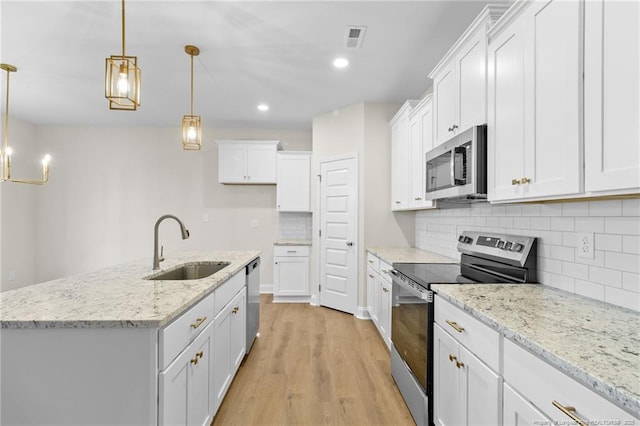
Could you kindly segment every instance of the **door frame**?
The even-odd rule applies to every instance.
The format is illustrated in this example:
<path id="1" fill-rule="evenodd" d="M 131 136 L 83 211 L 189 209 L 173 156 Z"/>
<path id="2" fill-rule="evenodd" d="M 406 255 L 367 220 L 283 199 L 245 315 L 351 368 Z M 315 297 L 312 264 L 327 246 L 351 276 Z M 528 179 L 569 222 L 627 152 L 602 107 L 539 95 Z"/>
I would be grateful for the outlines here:
<path id="1" fill-rule="evenodd" d="M 322 266 L 320 261 L 321 257 L 322 244 L 322 240 L 319 234 L 321 228 L 322 218 L 322 207 L 321 174 L 321 167 L 323 163 L 344 160 L 354 159 L 354 170 L 356 178 L 354 190 L 354 195 L 355 221 L 354 228 L 355 260 L 355 297 L 353 309 L 353 315 L 357 316 L 358 312 L 360 287 L 360 247 L 359 216 L 359 186 L 360 182 L 359 169 L 359 157 L 357 152 L 345 154 L 328 156 L 318 159 L 317 166 L 317 197 L 316 201 L 317 211 L 317 224 L 318 226 L 317 233 L 313 236 L 318 238 L 318 249 L 315 253 L 317 268 L 316 275 L 318 279 L 318 286 L 322 281 Z M 312 295 L 312 305 L 322 306 L 321 301 L 321 291 L 317 290 L 317 298 L 314 302 Z"/>

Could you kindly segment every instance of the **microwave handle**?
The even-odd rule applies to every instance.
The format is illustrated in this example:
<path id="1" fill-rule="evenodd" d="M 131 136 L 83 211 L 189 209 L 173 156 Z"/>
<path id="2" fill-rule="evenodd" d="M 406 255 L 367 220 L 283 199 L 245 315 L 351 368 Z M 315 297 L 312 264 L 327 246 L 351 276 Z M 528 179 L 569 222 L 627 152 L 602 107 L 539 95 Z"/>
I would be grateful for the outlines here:
<path id="1" fill-rule="evenodd" d="M 458 185 L 466 185 L 466 176 L 463 176 L 463 179 L 456 179 L 455 172 L 455 163 L 456 163 L 455 159 L 456 155 L 462 155 L 462 162 L 461 162 L 463 169 L 467 163 L 467 150 L 464 146 L 455 147 L 452 151 L 452 183 L 457 186 Z"/>

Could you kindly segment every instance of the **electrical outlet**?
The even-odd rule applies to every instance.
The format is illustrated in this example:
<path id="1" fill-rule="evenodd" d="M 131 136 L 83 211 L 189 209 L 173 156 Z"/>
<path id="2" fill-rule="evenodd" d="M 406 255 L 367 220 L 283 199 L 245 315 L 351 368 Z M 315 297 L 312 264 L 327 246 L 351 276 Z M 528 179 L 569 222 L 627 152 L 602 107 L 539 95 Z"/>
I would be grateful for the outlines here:
<path id="1" fill-rule="evenodd" d="M 251 228 L 255 228 L 254 229 L 258 227 L 258 223 L 257 219 L 253 219 L 251 222 Z"/>
<path id="2" fill-rule="evenodd" d="M 587 259 L 594 259 L 594 232 L 579 232 L 578 235 L 577 253 L 577 257 Z"/>
<path id="3" fill-rule="evenodd" d="M 16 271 L 14 270 L 12 270 L 8 272 L 8 280 L 11 281 L 15 280 L 16 278 Z"/>

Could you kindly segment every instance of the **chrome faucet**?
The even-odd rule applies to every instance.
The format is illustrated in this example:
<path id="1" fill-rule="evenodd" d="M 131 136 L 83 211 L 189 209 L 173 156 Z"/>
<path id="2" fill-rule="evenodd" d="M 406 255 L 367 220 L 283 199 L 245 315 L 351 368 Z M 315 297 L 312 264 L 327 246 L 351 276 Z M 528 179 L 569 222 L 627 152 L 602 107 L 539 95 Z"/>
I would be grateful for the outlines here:
<path id="1" fill-rule="evenodd" d="M 183 240 L 189 238 L 190 235 L 188 230 L 182 222 L 176 216 L 167 214 L 160 217 L 156 222 L 154 228 L 154 251 L 153 266 L 153 270 L 159 269 L 160 262 L 164 261 L 163 252 L 163 248 L 161 248 L 160 256 L 158 253 L 158 232 L 160 223 L 165 219 L 170 218 L 176 220 L 180 226 Z"/>

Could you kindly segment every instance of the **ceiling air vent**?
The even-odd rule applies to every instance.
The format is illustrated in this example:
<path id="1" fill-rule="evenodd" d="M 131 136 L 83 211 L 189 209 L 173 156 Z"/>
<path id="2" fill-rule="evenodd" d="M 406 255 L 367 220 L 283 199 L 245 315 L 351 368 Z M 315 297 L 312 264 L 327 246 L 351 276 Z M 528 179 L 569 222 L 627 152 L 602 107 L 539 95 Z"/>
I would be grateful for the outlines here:
<path id="1" fill-rule="evenodd" d="M 345 46 L 348 48 L 360 48 L 362 44 L 366 30 L 366 26 L 349 26 L 346 28 L 345 41 Z"/>

